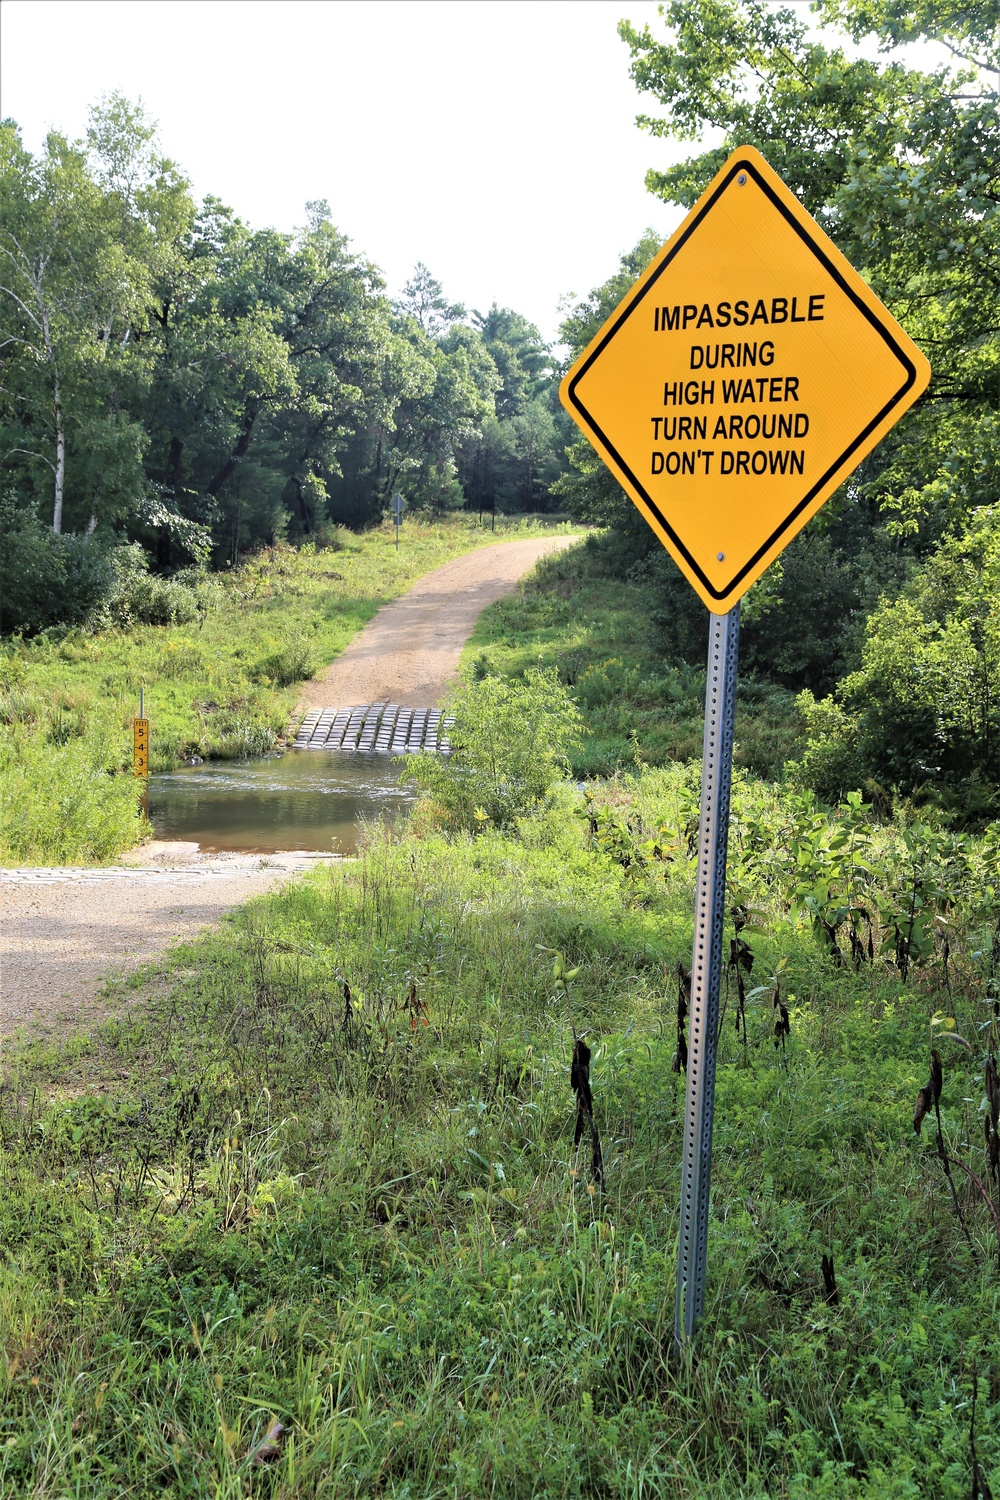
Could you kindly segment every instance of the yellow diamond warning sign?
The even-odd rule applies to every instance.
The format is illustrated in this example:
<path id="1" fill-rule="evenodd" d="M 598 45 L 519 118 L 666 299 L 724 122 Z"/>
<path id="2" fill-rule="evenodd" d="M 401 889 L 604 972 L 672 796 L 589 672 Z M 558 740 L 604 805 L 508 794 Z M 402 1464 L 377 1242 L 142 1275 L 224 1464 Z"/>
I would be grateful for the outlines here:
<path id="1" fill-rule="evenodd" d="M 926 388 L 931 367 L 912 341 L 758 152 L 743 147 L 731 156 L 694 208 L 569 371 L 560 389 L 562 401 L 712 612 L 726 613 Z"/>

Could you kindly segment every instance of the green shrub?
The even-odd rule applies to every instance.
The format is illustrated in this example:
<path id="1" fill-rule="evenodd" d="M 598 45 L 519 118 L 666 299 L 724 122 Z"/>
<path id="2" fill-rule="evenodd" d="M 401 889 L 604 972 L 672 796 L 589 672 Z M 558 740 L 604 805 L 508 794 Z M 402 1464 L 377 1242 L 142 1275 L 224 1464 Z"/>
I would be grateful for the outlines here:
<path id="1" fill-rule="evenodd" d="M 557 784 L 569 774 L 568 752 L 579 736 L 580 715 L 556 670 L 531 669 L 522 678 L 510 680 L 490 675 L 463 683 L 450 697 L 447 710 L 455 721 L 449 732 L 451 755 L 421 753 L 409 761 L 409 775 L 441 807 L 450 826 L 471 831 L 488 825 L 510 829 L 518 818 L 537 812 L 548 802 Z"/>
<path id="2" fill-rule="evenodd" d="M 274 749 L 277 737 L 272 727 L 247 719 L 230 721 L 221 725 L 213 725 L 213 735 L 203 746 L 209 758 L 220 760 L 234 760 L 265 755 Z"/>
<path id="3" fill-rule="evenodd" d="M 817 693 L 829 692 L 847 667 L 856 663 L 846 658 L 850 648 L 852 623 L 860 603 L 855 572 L 824 532 L 809 529 L 793 540 L 781 557 L 781 574 L 754 589 L 742 613 L 740 648 L 741 670 L 750 671 L 792 690 L 808 687 Z"/>
<path id="4" fill-rule="evenodd" d="M 109 555 L 115 578 L 111 590 L 92 613 L 90 623 L 95 628 L 117 627 L 126 629 L 133 624 L 171 625 L 189 623 L 198 613 L 195 595 L 191 588 L 177 580 L 166 579 L 150 573 L 148 557 L 140 542 L 116 546 Z"/>
<path id="5" fill-rule="evenodd" d="M 105 861 L 149 834 L 148 825 L 138 817 L 142 787 L 132 773 L 129 738 L 113 710 L 87 715 L 83 706 L 56 706 L 47 720 L 44 734 L 31 734 L 20 724 L 0 740 L 0 863 L 89 863 Z"/>
<path id="6" fill-rule="evenodd" d="M 311 541 L 317 550 L 338 551 L 346 550 L 356 543 L 354 536 L 345 526 L 333 523 L 324 517 L 319 523 Z"/>
<path id="7" fill-rule="evenodd" d="M 639 682 L 640 674 L 638 668 L 627 668 L 620 657 L 611 657 L 586 669 L 575 684 L 575 697 L 584 708 L 592 709 L 604 704 L 615 703 L 623 698 L 635 696 Z"/>
<path id="8" fill-rule="evenodd" d="M 868 621 L 861 667 L 841 681 L 834 695 L 817 703 L 809 693 L 799 699 L 807 728 L 807 747 L 799 768 L 804 781 L 829 800 L 858 785 L 872 784 L 940 803 L 948 809 L 982 816 L 1000 804 L 1000 509 L 983 509 L 965 536 L 947 539 L 918 571 L 897 600 L 881 602 Z"/>
<path id="9" fill-rule="evenodd" d="M 287 687 L 311 677 L 320 665 L 314 643 L 301 632 L 294 632 L 280 645 L 257 660 L 249 669 L 249 677 L 255 682 L 281 687 Z"/>
<path id="10" fill-rule="evenodd" d="M 113 585 L 114 571 L 105 548 L 95 539 L 72 535 L 55 535 L 32 508 L 10 493 L 0 498 L 0 635 L 19 633 L 30 637 L 50 627 L 80 623 L 107 597 Z"/>

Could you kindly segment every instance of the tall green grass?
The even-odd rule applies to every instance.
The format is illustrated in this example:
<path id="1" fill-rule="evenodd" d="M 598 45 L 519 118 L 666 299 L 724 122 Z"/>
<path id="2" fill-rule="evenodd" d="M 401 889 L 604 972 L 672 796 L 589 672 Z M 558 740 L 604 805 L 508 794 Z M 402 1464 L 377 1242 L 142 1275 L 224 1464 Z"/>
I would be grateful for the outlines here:
<path id="1" fill-rule="evenodd" d="M 143 784 L 134 777 L 130 749 L 126 757 L 123 704 L 96 704 L 87 692 L 58 693 L 46 703 L 37 695 L 18 690 L 0 695 L 0 863 L 58 864 L 103 863 L 137 842 L 148 828 L 141 816 Z"/>
<path id="2" fill-rule="evenodd" d="M 569 801 L 507 836 L 401 837 L 377 830 L 357 864 L 319 872 L 241 910 L 227 930 L 176 951 L 167 966 L 115 994 L 120 1018 L 86 1038 L 8 1058 L 0 1075 L 0 1493 L 5 1495 L 527 1497 L 963 1497 L 970 1493 L 970 1398 L 978 1371 L 977 1451 L 988 1479 L 1000 1481 L 997 1243 L 988 1214 L 964 1181 L 958 1187 L 971 1245 L 958 1225 L 932 1140 L 910 1125 L 933 1036 L 944 1058 L 943 1123 L 948 1149 L 985 1173 L 979 1108 L 989 945 L 974 910 L 952 910 L 948 964 L 933 957 L 903 985 L 892 963 L 837 964 L 787 905 L 795 857 L 775 851 L 783 875 L 755 889 L 745 1033 L 734 1025 L 738 994 L 730 976 L 721 1028 L 707 1314 L 694 1359 L 672 1355 L 674 1269 L 684 1078 L 674 1071 L 677 963 L 690 961 L 693 864 L 683 845 L 694 804 L 694 779 L 681 769 L 613 783 L 603 795 L 638 843 L 677 830 L 669 858 L 623 863 Z M 572 1026 L 592 1047 L 591 1080 L 604 1153 L 605 1189 L 593 1181 L 588 1151 L 573 1149 Z M 773 792 L 752 790 L 740 815 L 770 831 L 787 815 Z M 779 975 L 792 1035 L 775 1045 L 772 977 Z M 253 1455 L 276 1418 L 284 1427 L 275 1457 L 258 1466 Z M 579 970 L 566 998 L 553 980 L 554 951 Z M 928 1026 L 944 1004 L 966 1047 Z M 838 1300 L 823 1282 L 822 1256 L 833 1258 Z"/>

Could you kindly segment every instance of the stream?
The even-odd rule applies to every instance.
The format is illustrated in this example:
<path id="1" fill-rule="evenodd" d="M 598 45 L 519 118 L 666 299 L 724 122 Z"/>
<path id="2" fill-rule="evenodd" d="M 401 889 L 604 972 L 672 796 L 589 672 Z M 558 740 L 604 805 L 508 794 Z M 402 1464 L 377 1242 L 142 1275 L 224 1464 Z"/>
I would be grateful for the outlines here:
<path id="1" fill-rule="evenodd" d="M 268 853 L 283 850 L 330 850 L 350 855 L 357 849 L 360 822 L 397 815 L 416 801 L 416 788 L 398 785 L 403 766 L 384 755 L 292 749 L 279 756 L 240 761 L 212 761 L 149 777 L 148 815 L 158 839 L 196 841 L 204 852 L 230 851 Z"/>

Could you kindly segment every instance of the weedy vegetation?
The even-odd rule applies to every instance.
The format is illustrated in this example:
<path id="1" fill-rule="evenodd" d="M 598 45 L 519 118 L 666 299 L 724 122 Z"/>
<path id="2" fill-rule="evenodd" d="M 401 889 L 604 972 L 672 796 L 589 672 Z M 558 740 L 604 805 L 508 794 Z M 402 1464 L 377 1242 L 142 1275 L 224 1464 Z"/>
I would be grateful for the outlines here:
<path id="1" fill-rule="evenodd" d="M 569 753 L 573 774 L 583 779 L 698 758 L 702 752 L 707 616 L 703 610 L 677 614 L 671 598 L 665 602 L 647 560 L 623 568 L 615 533 L 593 533 L 584 546 L 544 559 L 517 591 L 485 610 L 466 650 L 466 665 L 472 677 L 517 677 L 534 668 L 555 670 L 582 715 L 582 732 Z M 780 778 L 785 762 L 804 749 L 804 722 L 793 692 L 752 673 L 742 672 L 738 692 L 735 763 L 762 777 Z"/>
<path id="2" fill-rule="evenodd" d="M 374 828 L 358 861 L 311 875 L 239 911 L 230 923 L 112 994 L 117 1017 L 85 1036 L 9 1051 L 0 1074 L 0 1494 L 41 1496 L 638 1496 L 985 1497 L 1000 1478 L 997 1237 L 1000 998 L 996 835 L 951 837 L 913 823 L 876 826 L 860 797 L 832 811 L 741 775 L 735 781 L 725 993 L 721 1025 L 707 1312 L 695 1355 L 679 1360 L 671 1347 L 697 799 L 696 765 L 619 777 L 578 797 L 556 779 L 532 811 L 445 833 L 425 807 L 407 831 Z M 918 1092 L 935 1130 L 911 1128 Z"/>

